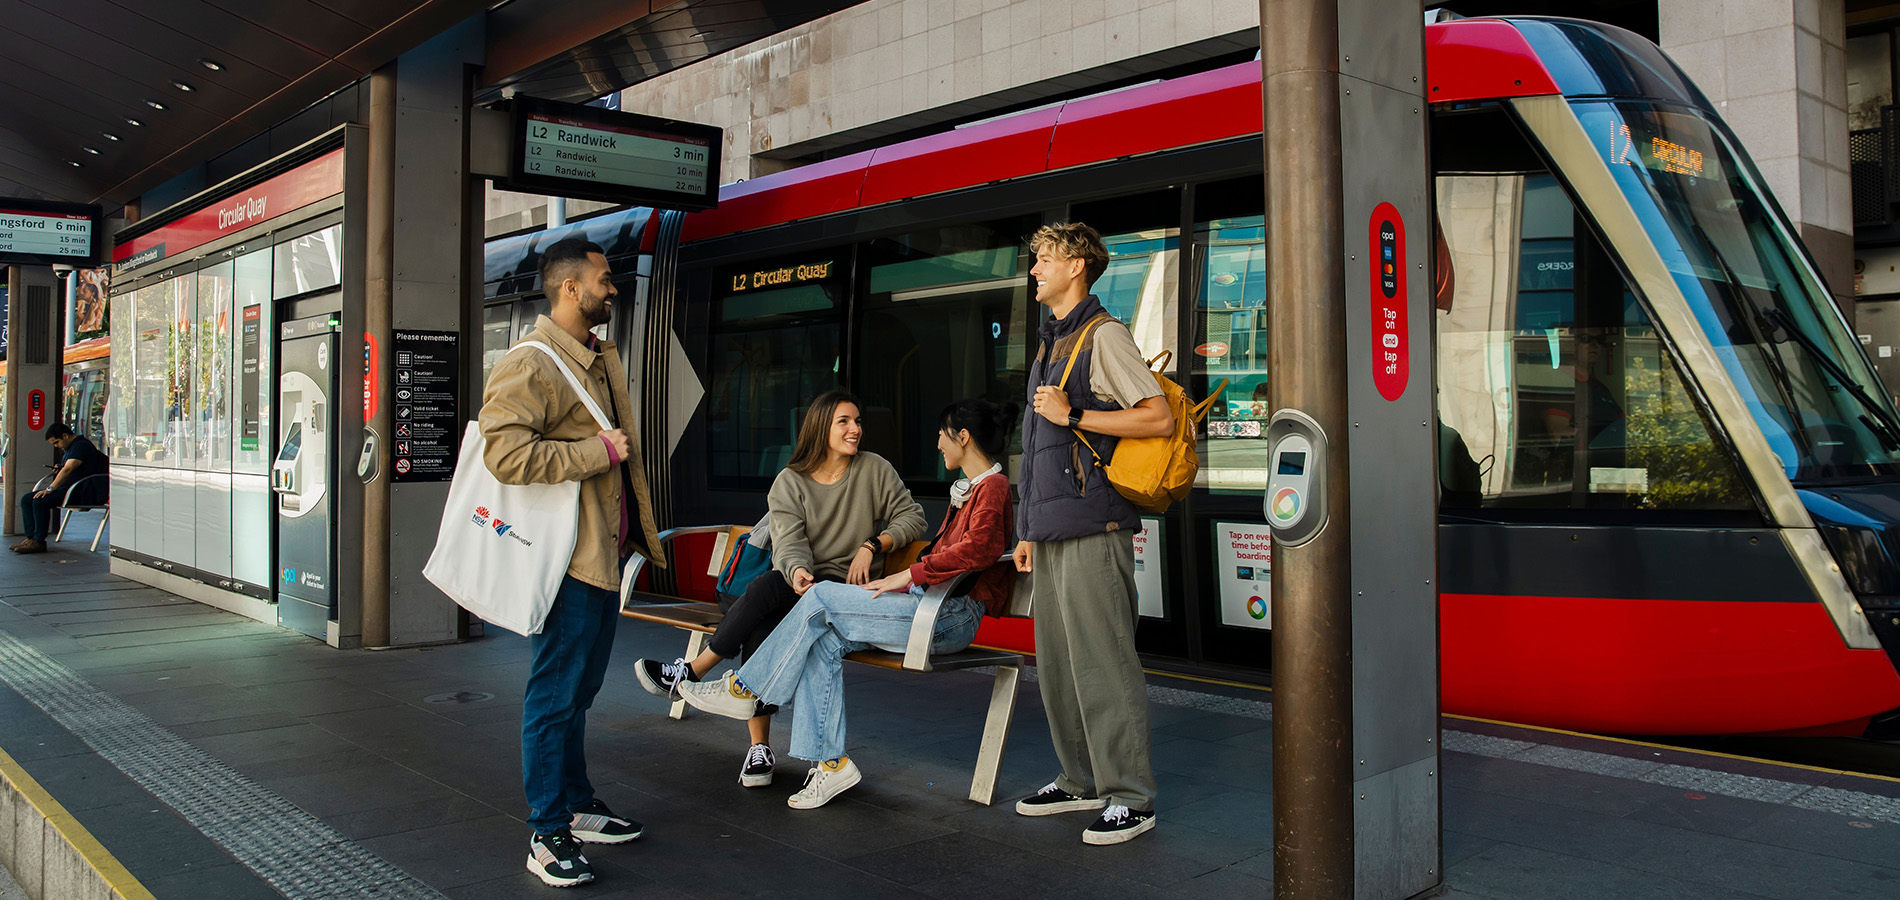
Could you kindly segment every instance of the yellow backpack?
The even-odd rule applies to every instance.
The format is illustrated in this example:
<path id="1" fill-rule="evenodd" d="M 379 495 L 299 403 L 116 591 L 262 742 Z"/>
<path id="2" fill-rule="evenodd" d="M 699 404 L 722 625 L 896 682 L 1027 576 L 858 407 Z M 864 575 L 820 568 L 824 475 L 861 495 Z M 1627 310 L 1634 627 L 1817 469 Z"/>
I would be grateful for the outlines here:
<path id="1" fill-rule="evenodd" d="M 1147 361 L 1174 420 L 1174 431 L 1168 436 L 1119 439 L 1111 460 L 1104 462 L 1080 430 L 1071 429 L 1104 469 L 1107 479 L 1117 491 L 1142 511 L 1158 514 L 1191 491 L 1199 471 L 1198 426 L 1229 381 L 1223 378 L 1207 399 L 1195 404 L 1181 387 L 1160 373 L 1172 356 L 1172 351 L 1164 351 Z M 1066 392 L 1066 383 L 1089 333 L 1110 316 L 1099 316 L 1084 327 L 1057 387 Z"/>

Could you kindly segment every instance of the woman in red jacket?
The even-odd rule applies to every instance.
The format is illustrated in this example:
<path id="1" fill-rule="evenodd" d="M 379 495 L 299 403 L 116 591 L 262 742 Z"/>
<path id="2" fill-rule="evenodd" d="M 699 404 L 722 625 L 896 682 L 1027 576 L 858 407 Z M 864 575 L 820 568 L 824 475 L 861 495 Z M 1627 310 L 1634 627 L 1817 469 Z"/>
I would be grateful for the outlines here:
<path id="1" fill-rule="evenodd" d="M 984 614 L 1001 614 L 1013 584 L 1013 566 L 1003 556 L 1011 546 L 1011 491 L 1000 462 L 1017 409 L 977 398 L 954 403 L 942 412 L 937 443 L 945 468 L 964 473 L 951 489 L 951 507 L 929 552 L 906 571 L 860 586 L 833 582 L 814 584 L 738 671 L 712 681 L 680 683 L 681 698 L 696 708 L 737 719 L 750 719 L 767 706 L 791 703 L 793 723 L 790 756 L 815 761 L 803 788 L 787 801 L 793 809 L 817 808 L 861 780 L 861 771 L 845 753 L 842 657 L 870 646 L 902 653 L 925 588 L 973 572 L 981 572 L 969 594 L 945 600 L 937 617 L 930 650 L 933 654 L 959 651 L 969 645 Z"/>

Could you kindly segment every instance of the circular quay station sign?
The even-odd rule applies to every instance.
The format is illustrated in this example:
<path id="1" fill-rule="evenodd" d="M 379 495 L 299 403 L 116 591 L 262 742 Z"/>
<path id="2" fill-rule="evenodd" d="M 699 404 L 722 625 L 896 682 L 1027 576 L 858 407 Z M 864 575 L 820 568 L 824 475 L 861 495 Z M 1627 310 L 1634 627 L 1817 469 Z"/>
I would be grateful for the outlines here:
<path id="1" fill-rule="evenodd" d="M 97 206 L 0 197 L 0 264 L 44 265 L 51 264 L 90 265 L 99 257 L 100 210 Z"/>
<path id="2" fill-rule="evenodd" d="M 512 158 L 507 177 L 496 181 L 497 186 L 509 190 L 681 210 L 704 210 L 716 207 L 723 130 L 716 127 L 528 97 L 512 99 Z"/>

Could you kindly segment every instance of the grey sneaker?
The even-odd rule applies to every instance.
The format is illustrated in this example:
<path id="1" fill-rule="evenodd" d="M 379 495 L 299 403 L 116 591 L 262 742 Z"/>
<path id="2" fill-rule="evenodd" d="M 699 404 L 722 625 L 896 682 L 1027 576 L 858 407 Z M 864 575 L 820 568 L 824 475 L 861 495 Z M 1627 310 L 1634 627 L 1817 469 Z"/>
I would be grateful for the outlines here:
<path id="1" fill-rule="evenodd" d="M 772 784 L 775 767 L 775 757 L 769 745 L 762 743 L 751 745 L 745 758 L 739 782 L 746 787 L 762 787 Z"/>
<path id="2" fill-rule="evenodd" d="M 578 840 L 584 843 L 601 844 L 621 844 L 637 839 L 643 834 L 643 827 L 639 822 L 614 814 L 600 799 L 594 799 L 590 804 L 572 813 L 570 832 Z"/>

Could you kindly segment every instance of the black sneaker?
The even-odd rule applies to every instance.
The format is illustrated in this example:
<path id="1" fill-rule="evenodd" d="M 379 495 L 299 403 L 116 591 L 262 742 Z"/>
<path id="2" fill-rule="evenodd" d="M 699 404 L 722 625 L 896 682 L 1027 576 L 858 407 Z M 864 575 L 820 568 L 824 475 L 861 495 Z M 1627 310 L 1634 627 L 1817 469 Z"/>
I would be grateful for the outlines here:
<path id="1" fill-rule="evenodd" d="M 775 765 L 775 757 L 769 745 L 761 743 L 752 745 L 746 755 L 739 782 L 746 787 L 762 787 L 772 784 Z"/>
<path id="2" fill-rule="evenodd" d="M 1093 845 L 1108 845 L 1126 842 L 1153 828 L 1157 820 L 1153 811 L 1134 811 L 1123 805 L 1112 805 L 1105 808 L 1097 821 L 1087 828 L 1083 835 L 1084 842 Z"/>
<path id="3" fill-rule="evenodd" d="M 594 881 L 590 864 L 581 851 L 581 843 L 566 830 L 547 835 L 535 835 L 531 840 L 531 852 L 526 864 L 527 869 L 535 874 L 546 884 L 553 887 L 570 887 Z"/>
<path id="4" fill-rule="evenodd" d="M 1059 788 L 1056 783 L 1052 782 L 1032 796 L 1020 800 L 1016 805 L 1016 813 L 1026 816 L 1045 816 L 1073 812 L 1101 809 L 1107 805 L 1104 798 L 1084 798 L 1073 795 Z"/>
<path id="5" fill-rule="evenodd" d="M 678 700 L 677 686 L 682 680 L 696 682 L 700 679 L 693 673 L 687 659 L 681 658 L 670 664 L 663 664 L 656 660 L 642 658 L 635 661 L 635 672 L 637 680 L 648 693 L 663 699 Z"/>
<path id="6" fill-rule="evenodd" d="M 584 843 L 601 844 L 618 844 L 628 842 L 641 837 L 644 828 L 640 823 L 614 814 L 602 801 L 596 799 L 572 815 L 570 830 L 574 838 Z"/>

